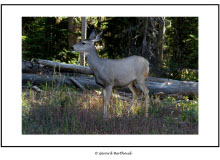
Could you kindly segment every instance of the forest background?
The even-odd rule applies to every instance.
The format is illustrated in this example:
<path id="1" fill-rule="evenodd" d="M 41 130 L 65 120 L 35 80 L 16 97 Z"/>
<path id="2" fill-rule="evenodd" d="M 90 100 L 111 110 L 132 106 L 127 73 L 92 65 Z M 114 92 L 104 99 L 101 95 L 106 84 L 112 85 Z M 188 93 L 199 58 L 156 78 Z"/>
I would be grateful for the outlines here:
<path id="1" fill-rule="evenodd" d="M 86 17 L 86 25 L 82 25 L 83 17 L 22 17 L 22 60 L 30 60 L 34 58 L 46 59 L 64 63 L 77 64 L 83 64 L 82 57 L 80 59 L 80 53 L 72 53 L 70 49 L 72 45 L 82 40 L 83 26 L 86 31 L 88 36 L 94 28 L 99 31 L 103 30 L 102 40 L 96 44 L 99 56 L 103 58 L 107 58 L 118 59 L 134 55 L 139 55 L 144 57 L 150 61 L 150 76 L 161 77 L 182 80 L 198 81 L 198 17 Z"/>

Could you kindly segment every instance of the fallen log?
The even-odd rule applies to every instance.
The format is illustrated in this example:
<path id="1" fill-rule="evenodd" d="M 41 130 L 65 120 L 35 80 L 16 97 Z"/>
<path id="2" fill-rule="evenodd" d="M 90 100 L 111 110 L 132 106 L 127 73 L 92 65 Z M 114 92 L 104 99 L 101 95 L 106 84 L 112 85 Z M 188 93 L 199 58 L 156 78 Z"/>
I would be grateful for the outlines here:
<path id="1" fill-rule="evenodd" d="M 83 91 L 85 91 L 84 85 L 83 87 L 75 78 L 71 77 L 69 78 L 71 81 L 72 82 L 79 88 Z"/>
<path id="2" fill-rule="evenodd" d="M 72 64 L 68 64 L 56 62 L 48 60 L 46 60 L 38 59 L 37 62 L 27 61 L 22 60 L 22 73 L 26 73 L 41 74 L 48 74 L 53 75 L 55 72 L 64 74 L 67 73 L 79 73 L 88 75 L 92 75 L 93 74 L 89 67 L 86 67 Z"/>
<path id="3" fill-rule="evenodd" d="M 152 86 L 155 82 L 156 84 L 154 85 L 161 84 L 156 88 L 160 89 L 164 88 L 166 85 L 166 88 L 170 90 L 169 92 L 173 93 L 172 89 L 177 87 L 177 86 L 181 87 L 178 89 L 182 90 L 180 92 L 186 91 L 187 92 L 188 92 L 189 88 L 191 92 L 197 92 L 198 94 L 198 82 L 185 81 L 181 81 L 169 79 L 164 78 L 148 77 L 148 83 L 152 83 Z M 38 59 L 38 63 L 39 63 L 46 66 L 59 69 L 61 71 L 70 72 L 83 73 L 81 74 L 93 75 L 93 73 L 89 67 L 75 65 L 71 64 L 66 64 L 57 62 L 49 61 L 51 60 L 46 60 Z M 190 88 L 188 87 L 191 87 L 192 86 L 191 90 Z M 174 91 L 175 93 L 177 92 L 175 91 Z M 176 87 L 173 87 L 174 86 Z"/>
<path id="4" fill-rule="evenodd" d="M 53 68 L 46 66 L 43 65 L 36 62 L 30 61 L 24 61 L 23 59 L 22 64 L 22 73 L 26 73 L 41 74 L 53 74 L 54 70 Z"/>
<path id="5" fill-rule="evenodd" d="M 163 78 L 149 77 L 147 81 L 146 80 L 146 85 L 152 94 L 175 94 L 186 95 L 191 96 L 198 95 L 198 82 L 181 81 L 169 79 L 170 80 Z M 71 77 L 67 76 L 56 75 L 41 75 L 31 74 L 33 75 L 23 74 L 22 77 L 22 82 L 26 83 L 28 81 L 32 81 L 30 82 L 34 84 L 49 83 L 53 82 L 59 85 L 62 84 L 70 85 L 68 86 L 74 85 L 79 88 L 83 89 L 84 87 L 89 88 L 95 88 L 99 90 L 100 86 L 96 84 L 94 78 L 89 76 L 83 77 L 75 77 L 71 81 Z M 93 73 L 89 67 L 80 66 L 71 64 L 67 64 L 46 60 L 38 59 L 37 61 L 39 64 L 32 62 L 22 62 L 22 71 L 24 73 L 26 72 L 31 73 L 38 73 L 38 72 L 43 70 L 45 73 L 47 70 L 51 70 L 50 71 L 55 69 L 59 72 L 81 73 L 84 74 L 88 75 L 92 75 Z M 128 88 L 125 88 L 121 90 L 124 90 L 125 92 L 129 92 Z"/>
<path id="6" fill-rule="evenodd" d="M 42 66 L 38 64 L 33 62 L 27 61 L 22 61 L 22 73 L 35 73 L 40 72 L 41 67 Z"/>
<path id="7" fill-rule="evenodd" d="M 49 84 L 53 83 L 54 85 L 58 85 L 65 84 L 69 86 L 73 85 L 75 84 L 71 82 L 70 79 L 65 76 L 53 75 L 44 75 L 34 74 L 22 73 L 22 84 L 23 86 L 27 84 L 28 82 L 31 85 L 38 85 L 45 84 L 45 83 Z"/>
<path id="8" fill-rule="evenodd" d="M 159 93 L 172 94 L 191 95 L 198 95 L 198 82 L 182 81 L 175 80 L 162 78 L 149 77 L 146 84 L 149 89 L 151 92 L 152 93 Z M 69 71 L 86 74 L 93 74 L 93 73 L 89 67 L 80 66 L 69 64 L 65 64 L 51 61 L 47 60 L 40 60 L 39 58 L 38 63 L 49 66 L 50 67 L 55 67 L 60 69 L 61 70 Z M 64 70 L 67 68 L 68 68 L 68 70 Z"/>
<path id="9" fill-rule="evenodd" d="M 198 83 L 196 82 L 179 81 L 175 80 L 170 80 L 159 78 L 155 78 L 151 77 L 146 81 L 146 85 L 150 92 L 150 94 L 177 94 L 181 95 L 194 96 L 198 95 Z M 64 84 L 70 86 L 74 85 L 79 88 L 71 79 L 71 77 L 67 76 L 58 75 L 58 76 L 47 75 L 29 74 L 23 73 L 22 76 L 22 84 L 25 85 L 28 81 L 33 85 L 38 85 L 44 83 L 53 83 L 56 85 L 62 85 Z M 74 77 L 75 80 L 84 88 L 84 87 L 88 89 L 100 89 L 101 87 L 95 83 L 95 78 L 93 77 L 86 76 L 88 77 Z M 116 89 L 120 91 L 130 92 L 130 91 L 127 87 L 122 89 Z"/>
<path id="10" fill-rule="evenodd" d="M 38 93 L 42 92 L 42 90 L 36 86 L 34 86 L 30 87 Z"/>
<path id="11" fill-rule="evenodd" d="M 198 95 L 198 82 L 186 81 L 181 81 L 169 79 L 161 78 L 149 77 L 147 81 L 146 80 L 146 84 L 149 90 L 153 90 L 155 92 L 153 93 L 157 93 L 174 94 L 187 95 L 191 96 Z"/>
<path id="12" fill-rule="evenodd" d="M 86 67 L 72 64 L 68 64 L 62 63 L 46 60 L 38 59 L 37 62 L 41 64 L 52 68 L 56 68 L 58 71 L 63 72 L 70 72 L 79 73 L 86 74 L 88 75 L 93 74 L 93 73 L 89 67 Z"/>

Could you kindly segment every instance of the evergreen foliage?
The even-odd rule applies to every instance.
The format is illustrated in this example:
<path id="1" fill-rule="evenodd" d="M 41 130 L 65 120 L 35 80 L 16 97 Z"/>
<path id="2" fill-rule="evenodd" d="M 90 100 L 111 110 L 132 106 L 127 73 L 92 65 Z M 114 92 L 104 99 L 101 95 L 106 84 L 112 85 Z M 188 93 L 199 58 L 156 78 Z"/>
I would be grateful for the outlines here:
<path id="1" fill-rule="evenodd" d="M 103 30 L 102 40 L 96 44 L 99 45 L 98 51 L 101 57 L 117 59 L 133 55 L 139 55 L 148 59 L 151 65 L 151 75 L 159 77 L 167 77 L 175 79 L 188 80 L 194 80 L 198 81 L 198 72 L 194 72 L 198 69 L 198 17 L 119 17 L 87 17 L 87 25 L 88 23 L 87 36 L 95 28 L 99 31 Z M 76 42 L 81 40 L 81 17 L 73 17 L 73 33 L 69 28 L 68 17 L 22 17 L 22 58 L 25 60 L 30 60 L 33 58 L 49 59 L 67 63 L 78 63 L 79 57 L 79 53 L 72 53 L 69 48 L 69 42 Z M 70 41 L 70 38 L 75 39 Z M 163 28 L 165 32 L 163 34 Z"/>

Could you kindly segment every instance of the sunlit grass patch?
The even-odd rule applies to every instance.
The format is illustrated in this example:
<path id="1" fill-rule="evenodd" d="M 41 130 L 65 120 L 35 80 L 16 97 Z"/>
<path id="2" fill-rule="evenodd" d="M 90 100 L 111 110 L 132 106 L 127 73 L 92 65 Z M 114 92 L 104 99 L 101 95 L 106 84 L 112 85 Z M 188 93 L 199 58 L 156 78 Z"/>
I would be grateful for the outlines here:
<path id="1" fill-rule="evenodd" d="M 155 98 L 151 98 L 151 106 L 149 109 L 149 118 L 144 118 L 143 108 L 144 102 L 142 97 L 135 101 L 131 114 L 127 115 L 126 113 L 131 99 L 131 94 L 124 95 L 120 95 L 120 93 L 115 92 L 111 98 L 110 105 L 112 106 L 108 108 L 108 112 L 109 118 L 105 121 L 102 116 L 103 112 L 102 104 L 103 106 L 103 96 L 100 91 L 90 91 L 80 92 L 73 88 L 69 88 L 64 86 L 57 88 L 46 86 L 40 86 L 43 92 L 37 93 L 30 89 L 23 92 L 22 95 L 22 133 L 25 134 L 198 134 L 198 97 L 191 101 L 186 97 L 182 100 L 177 100 L 171 96 L 161 100 L 157 97 Z"/>

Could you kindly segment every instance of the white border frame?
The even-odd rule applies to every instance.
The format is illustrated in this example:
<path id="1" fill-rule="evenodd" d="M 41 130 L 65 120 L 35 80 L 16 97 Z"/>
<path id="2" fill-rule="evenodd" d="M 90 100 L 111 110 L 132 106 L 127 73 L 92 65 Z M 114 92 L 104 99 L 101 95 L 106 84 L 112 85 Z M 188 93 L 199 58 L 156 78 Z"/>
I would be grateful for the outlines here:
<path id="1" fill-rule="evenodd" d="M 135 5 L 131 6 L 125 5 L 121 5 L 117 6 L 113 5 L 108 6 L 80 5 L 43 6 L 39 5 L 34 6 L 26 5 L 14 5 L 4 5 L 2 9 L 2 94 L 2 146 L 218 146 L 218 86 L 218 59 L 218 6 L 210 5 L 154 5 Z M 25 16 L 132 16 L 136 17 L 141 16 L 146 16 L 150 17 L 157 16 L 194 16 L 199 17 L 199 135 L 22 135 L 21 132 L 21 49 L 21 17 Z M 210 83 L 210 76 L 212 84 Z"/>

